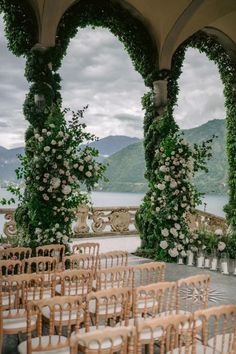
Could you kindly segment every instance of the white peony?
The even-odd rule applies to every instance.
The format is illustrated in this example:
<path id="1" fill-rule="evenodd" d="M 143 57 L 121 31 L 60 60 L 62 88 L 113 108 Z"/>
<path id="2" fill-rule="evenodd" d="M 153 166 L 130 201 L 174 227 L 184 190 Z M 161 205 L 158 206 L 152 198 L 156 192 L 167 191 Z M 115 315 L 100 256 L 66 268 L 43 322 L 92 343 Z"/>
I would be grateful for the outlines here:
<path id="1" fill-rule="evenodd" d="M 44 149 L 45 152 L 49 152 L 51 148 L 49 146 L 45 146 Z"/>
<path id="2" fill-rule="evenodd" d="M 51 145 L 56 145 L 58 143 L 54 140 L 52 140 L 51 143 Z"/>
<path id="3" fill-rule="evenodd" d="M 71 187 L 67 185 L 63 186 L 62 190 L 63 194 L 67 195 L 71 193 Z"/>
<path id="4" fill-rule="evenodd" d="M 169 232 L 167 228 L 165 228 L 162 230 L 161 231 L 162 236 L 167 237 L 169 234 Z"/>
<path id="5" fill-rule="evenodd" d="M 84 174 L 88 177 L 91 177 L 92 175 L 93 174 L 89 171 L 88 171 Z"/>
<path id="6" fill-rule="evenodd" d="M 39 139 L 40 135 L 37 133 L 36 135 L 35 133 L 35 138 L 38 139 Z"/>
<path id="7" fill-rule="evenodd" d="M 168 246 L 168 245 L 167 241 L 164 240 L 160 242 L 160 246 L 162 249 L 166 249 Z"/>
<path id="8" fill-rule="evenodd" d="M 41 142 L 43 141 L 43 137 L 40 136 L 38 139 L 40 143 Z"/>

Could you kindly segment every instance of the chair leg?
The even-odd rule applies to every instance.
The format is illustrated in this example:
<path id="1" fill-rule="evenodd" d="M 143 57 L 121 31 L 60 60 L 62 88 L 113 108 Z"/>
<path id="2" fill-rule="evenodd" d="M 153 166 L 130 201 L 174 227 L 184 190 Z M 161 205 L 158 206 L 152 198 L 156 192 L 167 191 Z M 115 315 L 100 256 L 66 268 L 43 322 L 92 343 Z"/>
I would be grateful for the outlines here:
<path id="1" fill-rule="evenodd" d="M 144 352 L 145 354 L 149 354 L 149 346 L 150 345 L 146 344 L 144 346 Z"/>

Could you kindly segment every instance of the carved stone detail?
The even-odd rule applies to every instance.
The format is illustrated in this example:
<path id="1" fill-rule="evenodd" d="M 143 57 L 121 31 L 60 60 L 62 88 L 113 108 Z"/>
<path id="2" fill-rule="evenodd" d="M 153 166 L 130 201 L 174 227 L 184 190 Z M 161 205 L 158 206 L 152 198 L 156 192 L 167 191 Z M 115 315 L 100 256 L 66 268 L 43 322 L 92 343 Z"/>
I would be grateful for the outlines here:
<path id="1" fill-rule="evenodd" d="M 17 236 L 17 231 L 15 219 L 14 214 L 15 216 L 15 209 L 6 209 L 8 210 L 4 211 L 4 217 L 7 221 L 4 224 L 3 229 L 3 233 L 8 237 Z M 2 210 L 4 210 L 5 209 L 1 209 L 0 211 L 2 214 Z"/>
<path id="2" fill-rule="evenodd" d="M 78 208 L 76 212 L 77 220 L 73 230 L 74 230 L 75 235 L 77 235 L 83 233 L 88 233 L 90 229 L 88 225 L 87 226 L 87 221 L 89 212 L 89 208 L 85 205 L 82 205 L 82 206 Z"/>
<path id="3" fill-rule="evenodd" d="M 131 223 L 131 214 L 126 210 L 119 210 L 117 211 L 112 211 L 109 217 L 109 218 L 111 225 L 111 229 L 116 232 L 124 232 L 129 230 L 129 226 Z"/>

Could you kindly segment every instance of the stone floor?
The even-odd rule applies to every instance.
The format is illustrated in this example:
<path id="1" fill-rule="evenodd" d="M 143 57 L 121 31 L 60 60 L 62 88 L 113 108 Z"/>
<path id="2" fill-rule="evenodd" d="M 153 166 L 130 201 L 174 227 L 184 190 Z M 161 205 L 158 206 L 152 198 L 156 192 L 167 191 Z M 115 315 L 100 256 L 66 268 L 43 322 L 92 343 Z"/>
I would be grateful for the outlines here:
<path id="1" fill-rule="evenodd" d="M 200 269 L 193 267 L 189 267 L 185 265 L 178 265 L 174 264 L 167 264 L 165 280 L 169 281 L 173 281 L 193 275 L 204 273 L 211 275 L 211 287 L 209 297 L 209 306 L 214 306 L 222 304 L 236 304 L 236 276 L 229 276 L 223 275 L 217 272 L 212 272 L 208 270 Z M 17 336 L 13 335 L 9 336 L 4 336 L 4 343 L 3 354 L 17 354 L 17 340 L 18 342 Z M 130 255 L 129 260 L 129 265 L 139 264 L 152 261 L 150 259 L 146 259 Z M 26 338 L 22 335 L 22 339 Z"/>

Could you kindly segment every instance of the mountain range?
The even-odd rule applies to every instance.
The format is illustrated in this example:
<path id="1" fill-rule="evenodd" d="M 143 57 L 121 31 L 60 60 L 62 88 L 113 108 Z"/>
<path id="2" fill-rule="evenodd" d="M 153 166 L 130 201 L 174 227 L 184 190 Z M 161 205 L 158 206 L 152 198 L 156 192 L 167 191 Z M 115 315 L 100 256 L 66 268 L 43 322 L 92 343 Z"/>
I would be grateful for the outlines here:
<path id="1" fill-rule="evenodd" d="M 105 191 L 120 192 L 146 192 L 147 188 L 147 182 L 144 177 L 145 169 L 144 151 L 143 146 L 143 141 L 137 138 L 133 138 L 126 136 L 109 136 L 93 142 L 89 145 L 98 149 L 100 153 L 99 161 L 102 161 L 108 165 L 106 173 L 106 177 L 108 177 L 109 181 L 101 184 L 101 190 Z M 218 136 L 214 140 L 212 146 L 213 155 L 208 164 L 209 173 L 199 172 L 195 178 L 195 183 L 200 191 L 209 194 L 225 194 L 227 191 L 227 170 L 226 147 L 226 129 L 225 120 L 216 119 L 208 122 L 198 127 L 186 130 L 183 130 L 186 140 L 192 144 L 201 142 L 210 138 L 214 135 Z M 0 146 L 0 181 L 16 181 L 14 170 L 20 165 L 16 154 L 24 154 L 24 148 L 17 148 L 8 150 Z"/>

